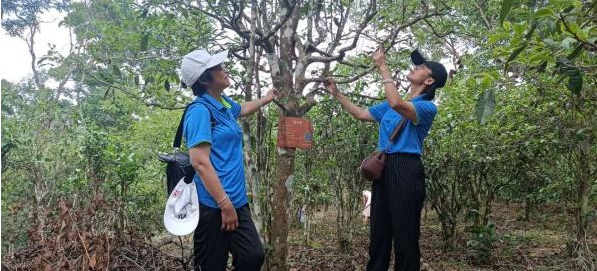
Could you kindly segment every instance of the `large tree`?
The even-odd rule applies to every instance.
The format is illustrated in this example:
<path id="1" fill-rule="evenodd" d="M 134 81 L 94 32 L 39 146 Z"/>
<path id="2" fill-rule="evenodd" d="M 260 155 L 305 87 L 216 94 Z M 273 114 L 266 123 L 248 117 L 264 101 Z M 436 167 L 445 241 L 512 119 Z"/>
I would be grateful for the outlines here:
<path id="1" fill-rule="evenodd" d="M 328 76 L 333 76 L 334 65 L 338 64 L 353 68 L 353 74 L 338 81 L 342 83 L 352 82 L 369 73 L 375 68 L 368 62 L 358 58 L 357 45 L 362 39 L 374 44 L 385 41 L 387 47 L 392 46 L 401 32 L 411 25 L 428 18 L 439 15 L 445 7 L 441 4 L 434 5 L 417 1 L 404 1 L 400 6 L 390 3 L 379 3 L 375 1 L 248 1 L 199 1 L 195 3 L 183 1 L 171 2 L 187 8 L 198 11 L 212 18 L 222 35 L 235 34 L 219 41 L 221 48 L 229 49 L 238 60 L 246 60 L 259 67 L 258 71 L 267 73 L 273 84 L 282 94 L 277 103 L 283 116 L 303 117 L 316 103 L 316 95 L 321 92 L 323 80 Z M 295 148 L 277 148 L 273 195 L 273 219 L 268 238 L 273 249 L 269 262 L 270 270 L 286 270 L 288 226 L 289 195 L 287 186 L 293 176 L 295 157 Z M 373 21 L 380 9 L 384 11 L 377 21 Z M 261 66 L 262 60 L 266 60 L 268 68 Z M 241 53 L 245 50 L 250 50 L 250 54 Z M 379 23 L 380 28 L 375 27 Z"/>

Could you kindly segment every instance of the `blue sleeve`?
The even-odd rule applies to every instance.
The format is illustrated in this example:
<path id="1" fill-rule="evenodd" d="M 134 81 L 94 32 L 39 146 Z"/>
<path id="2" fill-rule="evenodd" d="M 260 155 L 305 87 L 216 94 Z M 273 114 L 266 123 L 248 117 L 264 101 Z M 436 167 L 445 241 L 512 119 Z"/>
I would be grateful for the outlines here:
<path id="1" fill-rule="evenodd" d="M 430 126 L 432 123 L 435 116 L 437 112 L 437 108 L 433 102 L 429 101 L 414 101 L 413 104 L 416 111 L 417 117 L 417 123 L 414 125 L 421 125 Z"/>
<path id="2" fill-rule="evenodd" d="M 234 118 L 237 119 L 240 117 L 241 109 L 241 105 L 228 97 L 229 96 L 224 96 L 224 97 L 226 100 L 231 106 L 230 110 Z"/>
<path id="3" fill-rule="evenodd" d="M 386 112 L 390 109 L 391 109 L 388 102 L 386 101 L 383 102 L 378 104 L 370 107 L 369 110 L 369 112 L 376 122 L 380 123 L 382 119 Z"/>
<path id="4" fill-rule="evenodd" d="M 184 120 L 183 129 L 183 133 L 185 138 L 187 149 L 190 149 L 204 142 L 211 144 L 212 142 L 211 137 L 212 127 L 210 113 L 208 109 L 204 105 L 196 104 L 198 105 L 193 105 L 188 109 Z"/>

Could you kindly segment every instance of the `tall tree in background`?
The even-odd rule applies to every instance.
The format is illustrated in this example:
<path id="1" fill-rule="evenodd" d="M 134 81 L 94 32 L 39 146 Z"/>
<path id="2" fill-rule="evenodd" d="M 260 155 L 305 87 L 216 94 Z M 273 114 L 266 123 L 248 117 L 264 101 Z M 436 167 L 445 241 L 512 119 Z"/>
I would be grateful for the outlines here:
<path id="1" fill-rule="evenodd" d="M 7 31 L 10 36 L 19 38 L 25 41 L 29 52 L 31 56 L 31 68 L 34 80 L 38 89 L 44 89 L 44 74 L 39 70 L 39 65 L 43 63 L 43 58 L 38 60 L 35 50 L 36 35 L 40 32 L 42 22 L 41 17 L 44 13 L 52 11 L 62 12 L 67 10 L 70 4 L 70 0 L 43 0 L 27 1 L 10 0 L 6 1 L 2 1 L 1 5 L 2 27 Z M 57 92 L 61 92 L 60 91 L 68 79 L 68 75 L 61 83 Z"/>

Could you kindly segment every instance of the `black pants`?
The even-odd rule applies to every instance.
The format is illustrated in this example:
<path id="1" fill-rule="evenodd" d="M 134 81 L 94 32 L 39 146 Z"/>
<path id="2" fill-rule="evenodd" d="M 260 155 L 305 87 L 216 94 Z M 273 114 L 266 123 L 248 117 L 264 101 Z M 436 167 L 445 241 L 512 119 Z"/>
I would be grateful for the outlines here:
<path id="1" fill-rule="evenodd" d="M 375 181 L 372 186 L 372 201 L 371 205 L 369 261 L 367 267 L 368 271 L 388 270 L 391 250 L 393 241 L 395 259 L 394 270 L 401 271 L 411 271 L 420 269 L 420 250 L 419 245 L 421 213 L 425 196 L 425 182 L 424 169 L 420 157 L 416 155 L 404 154 L 388 154 L 387 159 L 387 164 L 381 179 Z"/>
<path id="2" fill-rule="evenodd" d="M 260 270 L 264 260 L 264 250 L 257 231 L 253 222 L 248 204 L 236 209 L 239 221 L 239 226 L 235 231 L 229 232 L 221 230 L 221 210 L 200 204 L 200 218 L 199 223 L 194 233 L 194 267 L 195 271 L 225 271 L 229 253 L 232 253 L 234 270 L 239 271 L 255 271 Z"/>

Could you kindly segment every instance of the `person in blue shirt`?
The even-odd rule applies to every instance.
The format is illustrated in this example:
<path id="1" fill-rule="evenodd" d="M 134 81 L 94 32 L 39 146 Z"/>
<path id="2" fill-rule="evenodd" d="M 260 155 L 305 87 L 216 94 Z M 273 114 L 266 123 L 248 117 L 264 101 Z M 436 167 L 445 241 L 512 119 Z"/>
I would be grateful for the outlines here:
<path id="1" fill-rule="evenodd" d="M 191 87 L 196 98 L 188 108 L 184 119 L 183 132 L 192 165 L 196 171 L 194 179 L 197 189 L 200 206 L 200 219 L 194 234 L 194 270 L 225 271 L 227 265 L 229 252 L 233 257 L 234 270 L 260 270 L 265 257 L 262 244 L 250 213 L 246 191 L 242 143 L 243 133 L 236 119 L 249 115 L 270 102 L 277 96 L 277 90 L 271 89 L 265 97 L 254 101 L 238 104 L 222 93 L 230 84 L 229 75 L 222 65 L 227 57 L 227 51 L 212 55 L 204 50 L 196 50 L 182 57 L 181 72 L 183 84 Z"/>
<path id="2" fill-rule="evenodd" d="M 388 270 L 391 250 L 393 242 L 395 259 L 394 270 L 401 271 L 420 270 L 420 250 L 419 246 L 420 228 L 420 218 L 425 196 L 425 178 L 423 165 L 420 158 L 423 148 L 423 142 L 432 125 L 437 109 L 433 101 L 436 89 L 443 87 L 448 79 L 445 67 L 438 62 L 428 61 L 416 50 L 411 53 L 411 60 L 415 64 L 406 77 L 411 84 L 407 99 L 402 99 L 386 65 L 383 48 L 381 47 L 372 55 L 382 77 L 386 100 L 367 109 L 360 108 L 339 92 L 332 77 L 326 79 L 327 90 L 356 119 L 364 121 L 376 121 L 379 125 L 378 151 L 385 150 L 387 161 L 381 178 L 373 182 L 370 221 L 370 238 L 368 271 Z M 398 138 L 388 147 L 390 135 L 403 117 L 407 119 Z"/>

